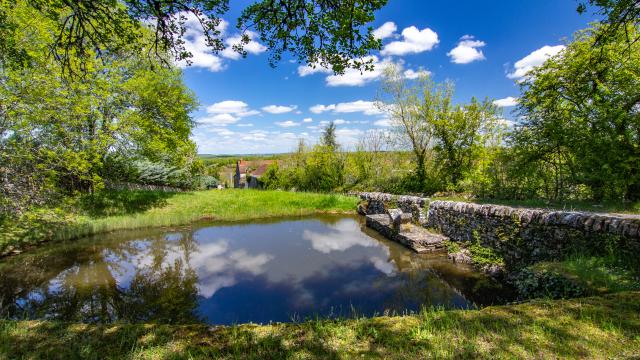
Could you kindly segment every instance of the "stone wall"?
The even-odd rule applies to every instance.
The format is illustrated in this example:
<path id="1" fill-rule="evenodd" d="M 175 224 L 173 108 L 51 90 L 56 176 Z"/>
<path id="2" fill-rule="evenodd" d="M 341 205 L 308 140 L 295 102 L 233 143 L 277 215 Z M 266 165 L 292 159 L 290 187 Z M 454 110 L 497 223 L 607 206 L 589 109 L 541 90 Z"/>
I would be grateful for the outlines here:
<path id="1" fill-rule="evenodd" d="M 427 212 L 424 206 L 428 204 L 428 199 L 416 196 L 398 195 L 394 195 L 385 193 L 373 192 L 359 192 L 357 193 L 350 193 L 350 195 L 358 196 L 362 201 L 358 208 L 358 212 L 363 215 L 385 214 L 387 209 L 392 208 L 399 208 L 405 213 L 411 213 L 416 223 L 422 224 L 426 224 L 426 216 Z"/>
<path id="2" fill-rule="evenodd" d="M 188 190 L 167 186 L 157 185 L 143 184 L 139 184 L 124 182 L 111 182 L 105 181 L 105 188 L 112 190 L 141 190 L 152 191 L 175 192 L 184 192 Z"/>
<path id="3" fill-rule="evenodd" d="M 454 241 L 476 241 L 485 246 L 491 247 L 503 256 L 508 267 L 544 260 L 560 259 L 574 252 L 590 253 L 594 255 L 604 255 L 612 251 L 622 251 L 632 256 L 640 251 L 640 217 L 619 215 L 518 208 L 503 206 L 444 201 L 434 201 L 429 204 L 427 226 L 436 229 Z"/>
<path id="4" fill-rule="evenodd" d="M 477 242 L 484 246 L 494 249 L 504 258 L 507 267 L 519 267 L 536 261 L 561 259 L 575 252 L 588 253 L 595 255 L 605 255 L 613 251 L 620 251 L 629 257 L 637 258 L 640 253 L 640 216 L 590 213 L 586 212 L 557 211 L 445 201 L 430 201 L 425 198 L 377 193 L 358 193 L 362 201 L 359 211 L 368 214 L 384 213 L 386 207 L 394 207 L 413 214 L 415 222 L 436 230 L 454 241 L 467 242 Z"/>

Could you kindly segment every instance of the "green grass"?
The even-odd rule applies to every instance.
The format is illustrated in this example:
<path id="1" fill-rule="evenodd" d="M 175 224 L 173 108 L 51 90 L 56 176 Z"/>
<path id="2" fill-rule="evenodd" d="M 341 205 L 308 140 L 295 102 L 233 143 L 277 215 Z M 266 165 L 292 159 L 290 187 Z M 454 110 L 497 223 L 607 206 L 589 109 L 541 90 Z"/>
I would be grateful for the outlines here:
<path id="1" fill-rule="evenodd" d="M 491 204 L 515 207 L 538 208 L 555 210 L 576 211 L 607 212 L 631 214 L 640 214 L 640 202 L 630 202 L 626 203 L 613 201 L 605 201 L 601 202 L 572 200 L 562 201 L 552 201 L 541 199 L 519 200 L 483 199 L 466 198 L 461 196 L 450 196 L 446 197 L 432 197 L 431 200 L 440 200 L 468 202 L 482 204 Z"/>
<path id="2" fill-rule="evenodd" d="M 533 265 L 532 270 L 539 272 L 548 272 L 557 274 L 569 279 L 589 292 L 593 294 L 599 294 L 633 290 L 640 290 L 640 273 L 631 271 L 628 267 L 618 264 L 608 258 L 576 256 L 560 262 L 540 262 Z"/>
<path id="3" fill-rule="evenodd" d="M 83 198 L 56 217 L 56 221 L 41 221 L 43 216 L 27 217 L 23 224 L 8 224 L 0 233 L 0 254 L 10 246 L 20 248 L 36 244 L 44 240 L 66 240 L 88 235 L 124 229 L 181 225 L 204 219 L 220 221 L 233 221 L 285 216 L 300 216 L 318 213 L 355 213 L 358 198 L 339 195 L 296 192 L 245 190 L 211 190 L 183 193 L 172 193 L 149 191 L 108 191 Z"/>
<path id="4" fill-rule="evenodd" d="M 134 324 L 95 325 L 38 321 L 0 321 L 0 358 L 58 358 L 115 359 L 248 358 L 341 359 L 364 358 L 384 359 L 467 358 L 516 359 L 583 358 L 636 358 L 640 352 L 640 292 L 627 292 L 597 297 L 557 301 L 539 300 L 517 305 L 491 307 L 480 310 L 454 311 L 426 310 L 417 315 L 398 317 L 361 318 L 348 320 L 313 320 L 297 324 L 249 325 L 230 327 L 211 327 L 204 325 L 170 325 Z"/>

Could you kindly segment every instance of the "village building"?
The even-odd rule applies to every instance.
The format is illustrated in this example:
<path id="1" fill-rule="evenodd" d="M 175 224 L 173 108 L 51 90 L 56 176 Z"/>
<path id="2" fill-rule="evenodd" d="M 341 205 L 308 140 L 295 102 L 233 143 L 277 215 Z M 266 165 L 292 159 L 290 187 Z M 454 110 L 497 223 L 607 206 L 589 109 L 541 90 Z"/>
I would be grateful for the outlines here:
<path id="1" fill-rule="evenodd" d="M 242 159 L 236 162 L 236 168 L 233 180 L 234 188 L 252 188 L 256 189 L 261 188 L 261 185 L 259 179 L 266 171 L 269 166 L 275 162 L 274 160 L 269 160 L 247 161 Z"/>

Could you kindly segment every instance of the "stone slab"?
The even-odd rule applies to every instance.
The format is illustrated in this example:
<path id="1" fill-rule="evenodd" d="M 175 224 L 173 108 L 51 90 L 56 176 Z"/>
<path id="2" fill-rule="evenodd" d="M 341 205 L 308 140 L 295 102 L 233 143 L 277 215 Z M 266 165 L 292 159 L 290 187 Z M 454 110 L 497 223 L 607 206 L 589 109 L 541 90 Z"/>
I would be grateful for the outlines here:
<path id="1" fill-rule="evenodd" d="M 447 239 L 445 236 L 431 232 L 424 228 L 410 223 L 402 224 L 401 231 L 397 232 L 393 230 L 391 221 L 388 215 L 384 214 L 366 215 L 366 225 L 375 230 L 387 238 L 402 244 L 411 249 L 419 253 L 435 252 L 443 250 L 443 241 Z"/>

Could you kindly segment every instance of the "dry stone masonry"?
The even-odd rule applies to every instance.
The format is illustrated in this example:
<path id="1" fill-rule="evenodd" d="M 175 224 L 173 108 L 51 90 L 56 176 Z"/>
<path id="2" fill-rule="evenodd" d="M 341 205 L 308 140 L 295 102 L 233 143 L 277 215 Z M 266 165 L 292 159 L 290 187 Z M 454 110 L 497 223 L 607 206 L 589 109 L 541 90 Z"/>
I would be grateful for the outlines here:
<path id="1" fill-rule="evenodd" d="M 429 204 L 427 226 L 436 229 L 454 241 L 476 241 L 483 245 L 497 250 L 503 257 L 507 265 L 525 264 L 542 260 L 560 259 L 576 251 L 586 252 L 595 255 L 604 255 L 613 249 L 625 252 L 630 255 L 640 252 L 640 218 L 633 216 L 579 212 L 519 208 L 446 201 L 434 201 Z"/>
<path id="2" fill-rule="evenodd" d="M 430 201 L 426 198 L 411 196 L 400 196 L 382 193 L 356 193 L 362 201 L 357 210 L 364 215 L 386 214 L 387 210 L 397 208 L 410 215 L 414 223 L 435 230 L 453 241 L 462 242 L 476 242 L 486 247 L 492 248 L 504 258 L 507 267 L 519 267 L 536 261 L 558 259 L 565 257 L 576 251 L 585 252 L 595 255 L 604 255 L 613 250 L 635 257 L 640 253 L 640 217 L 631 215 L 601 214 L 586 212 L 558 211 L 520 208 L 447 201 Z"/>
<path id="3" fill-rule="evenodd" d="M 388 214 L 380 214 L 366 215 L 366 222 L 367 226 L 375 230 L 387 238 L 402 244 L 418 253 L 434 252 L 443 250 L 443 242 L 446 238 L 441 235 L 432 233 L 425 228 L 411 223 L 411 217 L 397 216 L 399 209 L 391 209 Z"/>
<path id="4" fill-rule="evenodd" d="M 415 223 L 422 224 L 426 224 L 426 216 L 425 205 L 428 204 L 428 199 L 415 196 L 397 195 L 375 192 L 361 192 L 359 193 L 351 193 L 351 195 L 359 196 L 362 201 L 358 208 L 358 212 L 363 215 L 385 214 L 388 208 L 399 208 L 404 213 L 411 214 Z"/>

